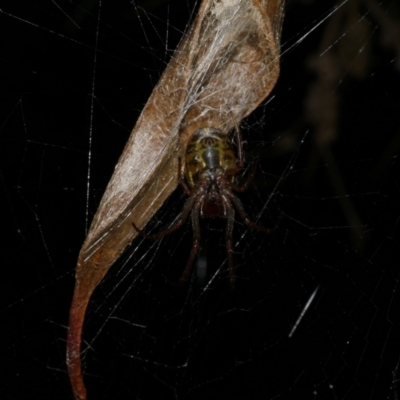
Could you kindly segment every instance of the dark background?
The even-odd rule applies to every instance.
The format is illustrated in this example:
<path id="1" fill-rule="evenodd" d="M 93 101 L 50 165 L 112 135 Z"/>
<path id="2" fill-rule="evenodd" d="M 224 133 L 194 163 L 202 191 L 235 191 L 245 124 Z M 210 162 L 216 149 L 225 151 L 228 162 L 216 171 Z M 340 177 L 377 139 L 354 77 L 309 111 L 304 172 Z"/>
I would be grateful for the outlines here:
<path id="1" fill-rule="evenodd" d="M 399 220 L 400 84 L 400 8 L 396 0 L 382 2 L 350 0 L 333 13 L 338 1 L 289 1 L 287 7 L 282 40 L 281 78 L 268 101 L 242 124 L 247 162 L 260 161 L 254 184 L 241 198 L 249 214 L 268 228 L 280 222 L 274 233 L 267 237 L 247 230 L 238 218 L 235 229 L 235 262 L 237 279 L 235 291 L 229 289 L 223 237 L 224 221 L 204 221 L 202 259 L 207 263 L 205 282 L 194 272 L 190 282 L 176 289 L 165 281 L 178 278 L 190 253 L 191 231 L 189 226 L 155 244 L 138 239 L 111 270 L 93 296 L 84 330 L 84 371 L 90 399 L 361 399 L 397 399 L 398 364 L 400 360 Z M 75 263 L 87 229 L 136 119 L 199 5 L 189 1 L 147 1 L 137 2 L 85 1 L 74 3 L 62 0 L 55 2 L 18 2 L 0 11 L 1 57 L 0 170 L 4 261 L 1 265 L 0 395 L 2 399 L 72 399 L 65 364 L 65 343 L 69 307 L 73 291 Z M 158 230 L 169 224 L 182 207 L 185 197 L 179 188 L 148 226 Z M 318 288 L 317 294 L 291 338 L 287 337 L 311 295 Z M 319 74 L 316 65 L 329 56 L 328 64 Z M 88 180 L 88 156 L 92 158 Z"/>

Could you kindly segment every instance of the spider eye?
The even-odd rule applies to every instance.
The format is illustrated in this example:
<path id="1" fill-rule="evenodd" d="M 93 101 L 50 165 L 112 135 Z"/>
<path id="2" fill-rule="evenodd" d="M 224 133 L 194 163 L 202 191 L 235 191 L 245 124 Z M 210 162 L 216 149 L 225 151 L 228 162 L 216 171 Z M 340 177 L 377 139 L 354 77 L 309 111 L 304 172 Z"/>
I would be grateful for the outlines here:
<path id="1" fill-rule="evenodd" d="M 210 137 L 206 137 L 208 138 L 205 138 L 203 142 L 206 146 L 210 147 L 214 146 L 215 142 L 216 141 L 212 138 Z"/>

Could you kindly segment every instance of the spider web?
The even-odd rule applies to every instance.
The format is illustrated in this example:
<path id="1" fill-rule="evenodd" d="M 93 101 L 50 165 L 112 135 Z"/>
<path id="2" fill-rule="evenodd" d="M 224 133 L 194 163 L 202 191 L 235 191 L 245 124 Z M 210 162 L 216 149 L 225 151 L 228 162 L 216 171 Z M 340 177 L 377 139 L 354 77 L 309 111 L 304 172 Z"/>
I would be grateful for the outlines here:
<path id="1" fill-rule="evenodd" d="M 202 251 L 189 281 L 179 288 L 167 283 L 178 279 L 190 254 L 191 224 L 155 243 L 138 238 L 110 271 L 93 296 L 84 328 L 83 362 L 89 399 L 278 399 L 398 399 L 400 348 L 399 339 L 399 249 L 400 49 L 400 8 L 396 0 L 288 1 L 282 39 L 281 77 L 269 99 L 241 125 L 245 142 L 246 177 L 255 161 L 259 165 L 253 184 L 240 197 L 249 215 L 258 223 L 277 229 L 269 237 L 247 229 L 236 215 L 235 232 L 236 288 L 229 290 L 223 220 L 202 221 Z M 0 392 L 2 399 L 37 398 L 72 399 L 65 363 L 65 346 L 68 311 L 72 296 L 75 262 L 89 225 L 117 161 L 142 108 L 198 7 L 195 1 L 74 2 L 59 0 L 37 4 L 20 2 L 0 11 L 3 44 L 2 53 L 1 173 L 3 212 L 2 306 L 1 363 L 3 370 Z M 179 187 L 145 229 L 154 232 L 171 224 L 183 206 L 185 196 Z"/>

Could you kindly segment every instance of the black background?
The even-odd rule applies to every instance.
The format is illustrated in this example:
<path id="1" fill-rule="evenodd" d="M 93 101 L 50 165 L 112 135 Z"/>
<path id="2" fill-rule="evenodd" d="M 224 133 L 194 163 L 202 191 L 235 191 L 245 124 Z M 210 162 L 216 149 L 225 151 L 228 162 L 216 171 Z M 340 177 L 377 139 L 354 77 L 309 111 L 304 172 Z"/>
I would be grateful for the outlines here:
<path id="1" fill-rule="evenodd" d="M 349 54 L 349 66 L 362 62 L 356 52 L 369 52 L 366 73 L 356 78 L 350 71 L 339 73 L 334 90 L 338 97 L 337 137 L 322 151 L 306 106 L 311 87 L 319 79 L 310 68 L 311 60 L 321 54 L 321 40 L 331 19 L 335 1 L 289 1 L 282 39 L 281 77 L 268 102 L 242 123 L 247 160 L 261 159 L 254 185 L 241 197 L 248 213 L 268 227 L 280 220 L 277 230 L 268 237 L 246 230 L 238 219 L 235 230 L 237 279 L 235 291 L 228 290 L 223 237 L 224 221 L 205 221 L 203 231 L 208 280 L 221 268 L 206 290 L 195 274 L 185 286 L 176 288 L 165 282 L 179 276 L 189 254 L 191 235 L 189 226 L 155 244 L 138 239 L 111 270 L 94 295 L 85 324 L 84 367 L 89 399 L 276 399 L 397 399 L 397 367 L 400 360 L 399 219 L 400 78 L 398 53 L 384 41 L 385 28 L 372 11 L 371 3 L 351 0 L 345 4 L 358 6 L 358 17 L 350 27 L 369 26 L 368 34 L 352 45 L 357 51 Z M 106 1 L 19 3 L 1 11 L 1 71 L 0 162 L 4 261 L 1 265 L 1 299 L 0 394 L 2 399 L 72 399 L 64 361 L 68 313 L 74 285 L 74 266 L 88 226 L 137 117 L 188 25 L 196 5 L 189 1 L 125 3 Z M 171 222 L 182 206 L 185 197 L 179 188 L 150 223 L 159 229 Z M 381 11 L 392 20 L 391 38 L 400 35 L 400 10 L 395 1 L 379 2 Z M 332 50 L 355 37 L 340 19 L 337 32 L 329 42 Z M 287 337 L 315 288 L 318 293 L 292 337 Z M 91 156 L 90 180 L 87 176 L 89 148 Z"/>

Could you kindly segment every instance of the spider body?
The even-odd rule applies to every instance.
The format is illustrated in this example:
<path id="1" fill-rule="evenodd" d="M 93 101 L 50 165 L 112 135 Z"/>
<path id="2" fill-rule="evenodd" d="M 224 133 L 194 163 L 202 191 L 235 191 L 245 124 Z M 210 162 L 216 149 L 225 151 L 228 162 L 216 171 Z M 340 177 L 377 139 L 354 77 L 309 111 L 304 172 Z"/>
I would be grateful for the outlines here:
<path id="1" fill-rule="evenodd" d="M 207 127 L 197 130 L 191 137 L 186 148 L 184 172 L 181 167 L 181 162 L 179 158 L 179 182 L 188 196 L 181 213 L 170 227 L 154 234 L 148 235 L 139 230 L 134 223 L 133 226 L 140 234 L 149 239 L 156 240 L 180 228 L 190 214 L 191 216 L 193 231 L 193 239 L 191 251 L 187 264 L 178 283 L 186 282 L 199 251 L 201 241 L 200 218 L 220 217 L 227 220 L 225 237 L 230 280 L 231 286 L 233 286 L 235 278 L 233 259 L 233 241 L 232 236 L 233 232 L 235 209 L 248 227 L 266 233 L 270 233 L 272 229 L 267 229 L 251 221 L 238 197 L 233 193 L 246 190 L 255 173 L 255 167 L 243 185 L 237 185 L 235 180 L 237 173 L 243 169 L 244 164 L 240 131 L 236 127 L 237 157 L 231 142 L 226 134 L 213 127 Z"/>
<path id="2" fill-rule="evenodd" d="M 222 172 L 237 169 L 236 162 L 236 157 L 231 143 L 228 137 L 220 131 L 214 128 L 204 128 L 196 131 L 191 137 L 187 146 L 185 162 L 186 177 L 190 187 L 194 187 L 196 182 L 202 179 L 202 174 L 206 173 L 214 169 L 217 169 Z"/>
<path id="3" fill-rule="evenodd" d="M 206 191 L 200 211 L 201 218 L 214 217 L 226 217 L 226 211 L 221 196 L 220 189 L 224 188 L 234 181 L 238 168 L 236 164 L 236 157 L 231 143 L 228 137 L 220 131 L 214 128 L 204 128 L 198 130 L 193 134 L 188 143 L 185 158 L 185 165 L 186 179 L 192 191 L 196 186 Z"/>

